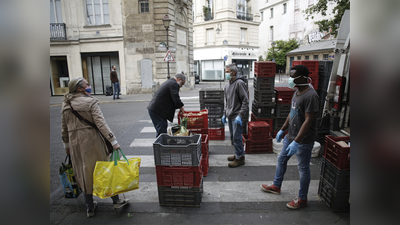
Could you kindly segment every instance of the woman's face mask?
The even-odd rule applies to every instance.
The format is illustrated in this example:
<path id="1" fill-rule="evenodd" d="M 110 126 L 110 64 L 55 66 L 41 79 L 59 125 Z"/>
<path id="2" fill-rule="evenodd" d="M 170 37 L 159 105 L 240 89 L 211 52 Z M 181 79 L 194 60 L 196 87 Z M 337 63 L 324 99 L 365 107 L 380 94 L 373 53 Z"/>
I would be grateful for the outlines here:
<path id="1" fill-rule="evenodd" d="M 89 97 L 91 94 L 91 86 L 88 86 L 85 90 L 86 93 Z"/>

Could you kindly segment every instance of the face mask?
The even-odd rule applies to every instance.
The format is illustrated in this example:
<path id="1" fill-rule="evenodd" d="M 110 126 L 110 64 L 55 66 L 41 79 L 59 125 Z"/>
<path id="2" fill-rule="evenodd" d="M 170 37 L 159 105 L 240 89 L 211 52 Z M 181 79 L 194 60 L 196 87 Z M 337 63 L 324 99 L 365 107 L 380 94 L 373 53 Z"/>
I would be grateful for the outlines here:
<path id="1" fill-rule="evenodd" d="M 231 78 L 230 73 L 225 73 L 225 76 L 227 80 L 230 80 Z"/>
<path id="2" fill-rule="evenodd" d="M 311 85 L 309 83 L 303 84 L 295 84 L 294 81 L 296 79 L 302 77 L 300 76 L 293 78 L 289 77 L 288 82 L 290 88 L 294 88 L 296 86 L 307 86 Z M 307 78 L 311 80 L 311 78 L 309 77 L 305 77 Z"/>
<path id="3" fill-rule="evenodd" d="M 90 86 L 86 88 L 85 91 L 88 96 L 92 95 L 91 94 L 91 86 Z"/>

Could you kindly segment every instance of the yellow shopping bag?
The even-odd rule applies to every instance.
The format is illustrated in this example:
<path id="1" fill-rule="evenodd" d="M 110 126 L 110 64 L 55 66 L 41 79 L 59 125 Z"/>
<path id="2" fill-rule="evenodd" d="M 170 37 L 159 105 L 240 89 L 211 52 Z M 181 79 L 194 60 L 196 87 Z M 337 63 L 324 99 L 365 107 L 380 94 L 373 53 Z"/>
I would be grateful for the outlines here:
<path id="1" fill-rule="evenodd" d="M 103 199 L 123 193 L 134 190 L 139 188 L 139 170 L 141 159 L 139 158 L 131 158 L 128 160 L 124 154 L 121 149 L 113 151 L 109 162 L 105 161 L 97 161 L 96 164 L 93 176 L 93 195 L 97 196 Z M 119 160 L 118 150 L 121 151 L 122 155 L 125 160 Z"/>

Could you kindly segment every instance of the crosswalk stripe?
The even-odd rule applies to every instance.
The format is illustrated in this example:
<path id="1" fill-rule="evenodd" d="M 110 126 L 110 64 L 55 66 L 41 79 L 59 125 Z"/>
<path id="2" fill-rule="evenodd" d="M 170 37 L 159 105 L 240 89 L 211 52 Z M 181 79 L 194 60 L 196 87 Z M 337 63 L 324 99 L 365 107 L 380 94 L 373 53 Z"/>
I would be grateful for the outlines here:
<path id="1" fill-rule="evenodd" d="M 154 127 L 144 127 L 141 131 L 141 133 L 156 133 L 156 131 Z"/>
<path id="2" fill-rule="evenodd" d="M 134 139 L 134 140 L 130 145 L 129 147 L 152 147 L 155 140 L 155 138 L 145 139 L 147 138 L 137 138 L 139 139 Z"/>

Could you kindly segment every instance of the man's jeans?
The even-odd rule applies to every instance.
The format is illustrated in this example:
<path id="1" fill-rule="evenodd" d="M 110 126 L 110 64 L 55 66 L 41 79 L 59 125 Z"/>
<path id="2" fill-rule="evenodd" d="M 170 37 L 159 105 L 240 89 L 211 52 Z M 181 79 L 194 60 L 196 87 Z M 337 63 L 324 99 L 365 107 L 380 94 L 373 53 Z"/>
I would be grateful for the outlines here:
<path id="1" fill-rule="evenodd" d="M 157 137 L 162 133 L 167 133 L 167 129 L 168 125 L 167 120 L 163 118 L 157 114 L 149 110 L 148 111 L 148 112 L 155 128 L 156 130 L 156 137 Z"/>
<path id="2" fill-rule="evenodd" d="M 113 99 L 115 99 L 115 94 L 117 94 L 117 98 L 119 98 L 120 89 L 120 85 L 119 82 L 115 82 L 114 84 L 113 82 Z"/>
<path id="3" fill-rule="evenodd" d="M 235 148 L 235 154 L 237 159 L 241 158 L 240 157 L 245 155 L 242 138 L 243 127 L 242 126 L 235 123 L 235 120 L 232 120 L 228 119 L 229 130 L 230 134 L 231 141 L 232 141 Z"/>
<path id="4" fill-rule="evenodd" d="M 299 195 L 300 199 L 305 200 L 307 199 L 307 196 L 311 177 L 310 176 L 310 161 L 311 157 L 312 149 L 314 142 L 304 144 L 299 144 L 298 150 L 296 154 L 298 162 L 298 168 L 300 176 L 300 186 Z M 287 167 L 287 163 L 291 156 L 289 157 L 287 156 L 288 152 L 286 149 L 290 143 L 286 135 L 283 139 L 283 146 L 277 160 L 276 173 L 274 183 L 275 187 L 281 187 Z"/>

